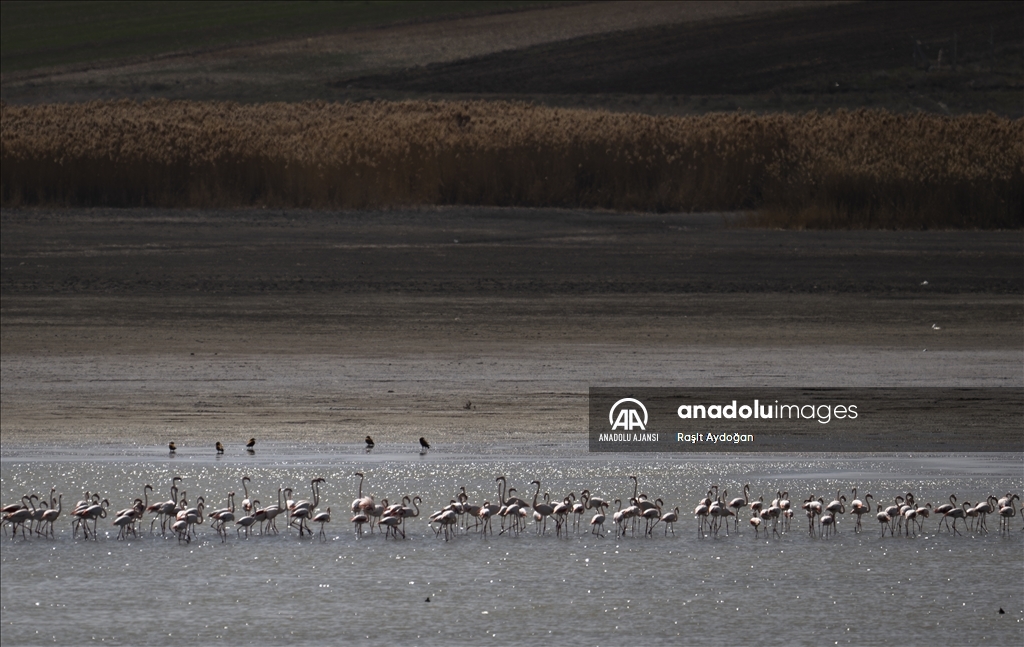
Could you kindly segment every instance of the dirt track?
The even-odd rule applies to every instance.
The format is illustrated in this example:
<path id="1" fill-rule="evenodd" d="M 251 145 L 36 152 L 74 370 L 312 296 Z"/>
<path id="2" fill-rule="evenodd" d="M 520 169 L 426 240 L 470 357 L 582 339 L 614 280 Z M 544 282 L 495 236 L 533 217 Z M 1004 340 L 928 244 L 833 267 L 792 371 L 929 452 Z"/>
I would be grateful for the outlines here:
<path id="1" fill-rule="evenodd" d="M 1021 386 L 1024 247 L 1017 232 L 797 232 L 726 228 L 722 216 L 653 215 L 464 208 L 382 213 L 108 211 L 4 211 L 2 218 L 2 421 L 4 442 L 119 439 L 159 443 L 170 434 L 184 442 L 206 442 L 210 434 L 356 442 L 369 430 L 384 440 L 427 434 L 444 442 L 487 434 L 510 440 L 584 433 L 589 385 L 886 385 Z"/>

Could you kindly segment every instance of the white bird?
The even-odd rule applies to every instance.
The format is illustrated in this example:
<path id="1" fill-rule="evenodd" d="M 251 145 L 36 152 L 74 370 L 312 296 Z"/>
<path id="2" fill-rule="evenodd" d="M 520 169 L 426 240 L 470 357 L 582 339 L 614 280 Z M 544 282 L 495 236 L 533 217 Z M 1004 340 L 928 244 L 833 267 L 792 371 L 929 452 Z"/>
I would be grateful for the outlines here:
<path id="1" fill-rule="evenodd" d="M 954 534 L 960 535 L 956 528 L 956 523 L 958 519 L 965 519 L 969 516 L 968 509 L 973 510 L 970 506 L 970 501 L 965 501 L 960 508 L 954 508 L 944 514 L 943 518 L 953 518 L 952 530 Z"/>
<path id="2" fill-rule="evenodd" d="M 882 510 L 881 504 L 877 504 L 876 514 L 876 518 L 881 527 L 881 537 L 884 537 L 885 528 L 889 527 L 891 536 L 892 534 L 892 528 L 888 526 L 891 522 L 891 519 L 888 513 Z"/>
<path id="3" fill-rule="evenodd" d="M 400 505 L 393 515 L 402 518 L 402 527 L 404 531 L 404 520 L 407 518 L 411 518 L 418 517 L 420 514 L 419 503 L 422 503 L 422 499 L 417 495 L 410 500 L 408 496 L 403 498 L 403 503 L 408 500 L 413 506 L 412 508 Z"/>
<path id="4" fill-rule="evenodd" d="M 364 478 L 364 474 L 360 472 L 357 472 L 352 475 L 360 477 L 357 498 L 353 500 L 351 508 L 354 515 L 360 514 L 360 512 L 368 513 L 374 508 L 374 500 L 372 496 L 368 496 L 364 497 L 362 494 L 362 489 Z"/>
<path id="5" fill-rule="evenodd" d="M 1016 511 L 1013 505 L 1007 505 L 1000 508 L 999 512 L 1001 519 L 1001 524 L 1000 528 L 1001 532 L 1005 530 L 1007 533 L 1010 532 L 1009 519 L 1016 515 Z"/>
<path id="6" fill-rule="evenodd" d="M 821 515 L 820 522 L 822 529 L 821 537 L 823 538 L 826 534 L 832 534 L 835 530 L 835 518 L 832 513 L 828 512 Z"/>
<path id="7" fill-rule="evenodd" d="M 659 521 L 665 523 L 665 531 L 666 537 L 670 527 L 674 536 L 674 524 L 679 520 L 679 507 L 676 507 L 673 512 L 668 512 L 662 515 Z"/>
<path id="8" fill-rule="evenodd" d="M 61 513 L 61 506 L 62 494 L 58 495 L 56 507 L 49 508 L 43 515 L 42 524 L 46 524 L 43 530 L 44 537 L 48 535 L 52 538 L 54 537 L 53 524 Z"/>
<path id="9" fill-rule="evenodd" d="M 242 480 L 244 495 L 241 505 L 243 511 L 248 512 L 252 511 L 252 503 L 249 497 L 247 489 L 248 482 L 251 480 L 248 476 L 244 476 Z"/>
<path id="10" fill-rule="evenodd" d="M 602 533 L 606 517 L 603 513 L 599 512 L 591 518 L 590 524 L 593 528 L 592 533 L 600 537 L 605 537 Z"/>
<path id="11" fill-rule="evenodd" d="M 570 513 L 572 500 L 567 496 L 562 503 L 556 504 L 553 509 L 552 514 L 556 521 L 556 536 L 560 536 L 561 531 L 569 513 Z M 568 529 L 565 530 L 568 536 Z"/>
<path id="12" fill-rule="evenodd" d="M 324 524 L 331 521 L 329 506 L 325 512 L 321 512 L 315 515 L 312 520 L 313 522 L 320 523 L 321 526 L 319 534 L 320 541 L 326 541 L 326 537 L 324 528 Z"/>
<path id="13" fill-rule="evenodd" d="M 177 520 L 172 524 L 171 529 L 177 536 L 179 543 L 184 540 L 188 544 L 191 538 L 189 532 L 189 525 L 187 520 L 183 519 L 181 520 Z"/>
<path id="14" fill-rule="evenodd" d="M 491 518 L 494 513 L 494 510 L 489 502 L 486 500 L 477 513 L 477 517 L 482 521 L 482 527 L 481 532 L 485 535 L 489 529 L 493 536 L 493 530 L 491 527 Z"/>
<path id="15" fill-rule="evenodd" d="M 855 532 L 859 532 L 861 529 L 861 519 L 862 515 L 870 513 L 872 507 L 870 502 L 872 498 L 871 494 L 866 494 L 864 501 L 862 501 L 858 498 L 856 498 L 856 488 L 854 488 L 854 495 L 855 497 L 851 505 L 851 514 L 857 515 L 857 521 L 855 527 Z"/>
<path id="16" fill-rule="evenodd" d="M 275 534 L 278 532 L 276 525 L 276 517 L 283 512 L 284 509 L 281 504 L 281 500 L 282 488 L 279 487 L 277 504 L 272 504 L 263 510 L 267 523 L 267 529 L 268 531 L 272 530 Z"/>
<path id="17" fill-rule="evenodd" d="M 749 520 L 750 525 L 755 528 L 755 538 L 757 538 L 762 520 L 759 516 L 752 516 Z"/>
<path id="18" fill-rule="evenodd" d="M 532 504 L 535 517 L 535 521 L 543 523 L 538 530 L 538 534 L 543 534 L 546 530 L 546 519 L 553 514 L 555 506 L 548 503 L 538 503 L 538 499 L 541 483 L 538 479 L 530 483 L 537 484 L 537 489 Z"/>
<path id="19" fill-rule="evenodd" d="M 256 517 L 249 515 L 247 515 L 240 518 L 235 521 L 235 526 L 241 526 L 240 528 L 236 528 L 236 535 L 240 533 L 241 529 L 245 528 L 247 539 L 250 533 L 250 528 L 256 521 Z M 223 519 L 224 515 L 220 518 Z"/>
<path id="20" fill-rule="evenodd" d="M 660 506 L 655 506 L 657 507 L 645 509 L 641 514 L 642 518 L 644 518 L 646 523 L 645 528 L 645 536 L 652 536 L 653 527 L 660 521 L 662 512 Z M 663 504 L 663 500 L 659 498 L 655 502 Z"/>
<path id="21" fill-rule="evenodd" d="M 401 529 L 402 517 L 394 516 L 386 516 L 379 521 L 379 525 L 382 525 L 386 527 L 385 540 L 389 535 L 397 538 L 397 533 L 401 533 L 404 539 L 405 535 Z"/>
<path id="22" fill-rule="evenodd" d="M 909 508 L 903 512 L 903 518 L 905 526 L 904 531 L 905 536 L 909 536 L 913 525 L 913 533 L 916 538 L 916 520 L 918 515 L 917 508 Z"/>
<path id="23" fill-rule="evenodd" d="M 572 508 L 572 513 L 574 516 L 573 524 L 575 532 L 579 533 L 581 519 L 585 511 L 585 505 L 582 500 L 580 501 L 574 501 Z"/>
<path id="24" fill-rule="evenodd" d="M 747 507 L 749 498 L 749 483 L 744 486 L 744 493 L 743 497 L 738 497 L 733 499 L 728 503 L 728 507 L 732 510 L 736 518 L 735 520 L 736 526 L 735 526 L 738 530 L 738 512 L 743 508 Z"/>
<path id="25" fill-rule="evenodd" d="M 119 532 L 117 538 L 119 540 L 127 538 L 128 531 L 134 534 L 134 514 L 124 514 L 118 516 L 112 524 L 119 527 Z M 130 526 L 131 530 L 127 530 Z"/>
<path id="26" fill-rule="evenodd" d="M 453 509 L 447 508 L 433 514 L 429 519 L 429 523 L 437 522 L 439 525 L 435 536 L 439 536 L 443 530 L 446 540 L 447 541 L 452 537 L 452 527 L 458 522 L 458 515 Z"/>
<path id="27" fill-rule="evenodd" d="M 362 536 L 362 526 L 369 521 L 368 516 L 364 513 L 359 513 L 355 515 L 349 520 L 355 525 L 356 531 L 358 535 Z"/>
<path id="28" fill-rule="evenodd" d="M 707 521 L 709 513 L 709 506 L 702 502 L 694 509 L 694 514 L 697 519 L 699 524 L 698 528 L 700 536 L 704 537 L 703 527 Z"/>

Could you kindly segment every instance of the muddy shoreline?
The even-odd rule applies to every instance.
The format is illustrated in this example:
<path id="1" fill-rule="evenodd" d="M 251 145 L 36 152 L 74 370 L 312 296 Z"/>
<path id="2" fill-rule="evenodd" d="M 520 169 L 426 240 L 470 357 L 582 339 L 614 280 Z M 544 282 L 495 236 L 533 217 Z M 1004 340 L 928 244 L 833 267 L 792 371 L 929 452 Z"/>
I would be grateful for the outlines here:
<path id="1" fill-rule="evenodd" d="M 578 211 L 451 208 L 371 213 L 127 210 L 3 210 L 2 263 L 2 443 L 76 442 L 195 443 L 253 435 L 269 441 L 356 443 L 368 432 L 387 444 L 429 433 L 438 442 L 584 440 L 590 385 L 799 386 L 1022 386 L 1023 245 L 1017 232 L 809 232 L 742 229 L 729 226 L 730 216 L 616 214 Z"/>

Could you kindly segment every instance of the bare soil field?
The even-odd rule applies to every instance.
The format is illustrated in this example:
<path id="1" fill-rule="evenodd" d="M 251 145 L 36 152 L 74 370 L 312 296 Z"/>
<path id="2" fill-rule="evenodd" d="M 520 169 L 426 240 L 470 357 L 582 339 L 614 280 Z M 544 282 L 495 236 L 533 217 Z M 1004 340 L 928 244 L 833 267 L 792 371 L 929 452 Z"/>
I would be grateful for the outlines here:
<path id="1" fill-rule="evenodd" d="M 812 232 L 738 229 L 727 225 L 737 214 L 618 214 L 580 211 L 447 208 L 388 212 L 100 210 L 3 210 L 0 249 L 3 442 L 132 442 L 161 445 L 172 435 L 181 444 L 255 435 L 264 440 L 358 443 L 368 431 L 384 443 L 427 434 L 442 447 L 467 439 L 518 442 L 585 438 L 589 385 L 782 386 L 1022 386 L 1023 245 L 1017 232 Z"/>
<path id="2" fill-rule="evenodd" d="M 947 64 L 952 64 L 952 34 L 957 31 L 960 63 L 989 54 L 989 40 L 1012 41 L 1019 36 L 1020 6 L 998 2 L 966 4 L 946 1 L 942 3 L 894 3 L 880 7 L 872 3 L 838 4 L 707 22 L 684 22 L 585 36 L 447 63 L 437 63 L 388 75 L 347 81 L 356 86 L 453 93 L 678 94 L 747 94 L 776 91 L 851 93 L 866 89 L 850 84 L 851 76 L 910 65 L 916 40 L 937 56 L 937 49 L 946 47 Z"/>
<path id="3" fill-rule="evenodd" d="M 318 100 L 337 101 L 503 98 L 567 107 L 586 107 L 653 114 L 698 114 L 739 109 L 766 112 L 867 107 L 951 114 L 991 111 L 1013 117 L 1024 115 L 1020 24 L 1024 16 L 1019 3 L 852 3 L 779 1 L 775 2 L 622 2 L 572 3 L 526 10 L 322 33 L 323 25 L 312 25 L 309 37 L 216 46 L 192 50 L 8 72 L 0 80 L 0 98 L 9 103 L 49 103 L 121 98 L 157 98 L 253 102 Z"/>
<path id="4" fill-rule="evenodd" d="M 277 41 L 209 48 L 205 51 L 178 51 L 152 57 L 19 71 L 3 75 L 2 98 L 10 102 L 55 102 L 110 98 L 115 96 L 250 100 L 248 101 L 363 98 L 366 92 L 339 92 L 339 78 L 351 78 L 516 49 L 590 35 L 654 26 L 764 14 L 814 4 L 798 0 L 775 0 L 768 2 L 623 2 L 567 3 L 535 9 L 339 31 Z"/>

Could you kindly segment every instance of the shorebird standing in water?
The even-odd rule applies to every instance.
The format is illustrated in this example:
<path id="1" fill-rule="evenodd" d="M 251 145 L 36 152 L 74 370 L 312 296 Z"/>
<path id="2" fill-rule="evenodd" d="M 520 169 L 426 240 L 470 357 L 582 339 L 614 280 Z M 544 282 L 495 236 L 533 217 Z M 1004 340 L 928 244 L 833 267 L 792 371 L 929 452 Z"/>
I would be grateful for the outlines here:
<path id="1" fill-rule="evenodd" d="M 372 450 L 375 446 L 375 444 L 371 436 L 367 435 L 365 439 L 366 446 L 366 450 L 368 451 Z"/>
<path id="2" fill-rule="evenodd" d="M 168 445 L 169 451 L 173 455 L 176 451 L 176 446 L 175 442 L 171 441 Z"/>
<path id="3" fill-rule="evenodd" d="M 419 437 L 419 441 L 421 448 L 421 454 L 427 453 L 425 452 L 430 449 L 430 445 L 424 437 Z"/>
<path id="4" fill-rule="evenodd" d="M 246 449 L 249 453 L 254 451 L 254 447 L 256 443 L 256 439 L 254 438 L 250 438 L 250 439 L 246 445 Z"/>
<path id="5" fill-rule="evenodd" d="M 216 448 L 216 453 L 219 455 L 224 453 L 224 448 L 221 442 L 217 441 L 215 446 Z"/>

